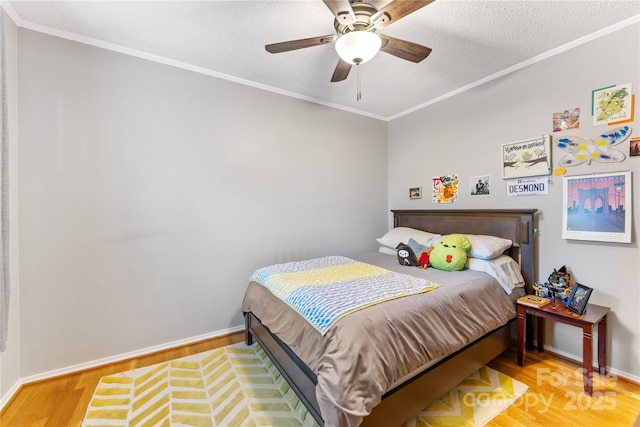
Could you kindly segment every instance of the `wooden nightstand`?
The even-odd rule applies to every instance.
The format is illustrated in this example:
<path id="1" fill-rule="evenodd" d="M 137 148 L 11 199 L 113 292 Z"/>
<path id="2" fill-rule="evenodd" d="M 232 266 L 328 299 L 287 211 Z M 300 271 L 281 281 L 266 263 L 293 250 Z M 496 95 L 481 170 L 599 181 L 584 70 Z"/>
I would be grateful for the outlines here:
<path id="1" fill-rule="evenodd" d="M 544 318 L 582 328 L 583 332 L 583 374 L 584 390 L 587 395 L 592 395 L 593 389 L 593 376 L 592 335 L 594 326 L 598 324 L 598 368 L 601 375 L 606 374 L 606 364 L 607 318 L 610 308 L 587 303 L 585 312 L 580 316 L 567 309 L 561 302 L 556 301 L 539 308 L 517 304 L 518 314 L 518 349 L 517 362 L 520 366 L 524 365 L 526 340 L 525 335 L 527 314 L 536 316 L 537 342 L 537 350 L 542 352 L 544 340 Z"/>

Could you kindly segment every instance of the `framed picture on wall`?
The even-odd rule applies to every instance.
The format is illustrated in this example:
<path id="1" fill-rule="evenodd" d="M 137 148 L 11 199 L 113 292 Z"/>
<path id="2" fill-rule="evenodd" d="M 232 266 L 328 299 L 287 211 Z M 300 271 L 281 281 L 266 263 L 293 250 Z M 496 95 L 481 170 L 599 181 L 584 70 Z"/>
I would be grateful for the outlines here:
<path id="1" fill-rule="evenodd" d="M 435 177 L 433 177 L 432 198 L 432 202 L 437 204 L 458 203 L 458 196 L 459 178 L 457 174 L 452 174 L 450 175 L 446 175 Z"/>
<path id="2" fill-rule="evenodd" d="M 482 176 L 475 176 L 470 178 L 470 192 L 471 196 L 482 195 L 490 195 L 490 183 L 491 179 L 490 175 L 486 175 Z"/>
<path id="3" fill-rule="evenodd" d="M 544 135 L 540 137 L 511 143 L 503 144 L 501 149 L 502 159 L 502 178 L 507 179 L 531 176 L 549 175 L 551 172 L 551 162 L 550 135 Z"/>
<path id="4" fill-rule="evenodd" d="M 625 243 L 631 243 L 631 171 L 572 176 L 565 176 L 563 182 L 563 205 L 562 238 L 567 239 Z"/>

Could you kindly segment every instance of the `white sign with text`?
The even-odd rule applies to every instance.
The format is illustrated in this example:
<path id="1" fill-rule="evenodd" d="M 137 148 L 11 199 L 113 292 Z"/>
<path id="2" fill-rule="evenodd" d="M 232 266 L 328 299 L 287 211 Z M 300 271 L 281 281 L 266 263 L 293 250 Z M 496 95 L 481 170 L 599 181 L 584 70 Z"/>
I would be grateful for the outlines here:
<path id="1" fill-rule="evenodd" d="M 506 180 L 507 196 L 515 196 L 548 195 L 549 180 L 548 177 L 535 177 L 533 178 L 526 178 L 510 180 Z"/>

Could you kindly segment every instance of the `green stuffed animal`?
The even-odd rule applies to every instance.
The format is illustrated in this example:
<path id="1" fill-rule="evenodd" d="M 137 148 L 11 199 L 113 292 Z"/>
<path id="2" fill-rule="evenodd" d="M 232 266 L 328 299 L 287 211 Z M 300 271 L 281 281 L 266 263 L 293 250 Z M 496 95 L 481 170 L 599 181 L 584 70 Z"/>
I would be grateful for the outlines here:
<path id="1" fill-rule="evenodd" d="M 451 234 L 444 237 L 441 240 L 433 249 L 429 255 L 429 259 L 430 265 L 434 268 L 446 271 L 458 271 L 463 269 L 467 261 L 467 251 L 471 249 L 471 243 L 468 238 L 462 235 Z"/>

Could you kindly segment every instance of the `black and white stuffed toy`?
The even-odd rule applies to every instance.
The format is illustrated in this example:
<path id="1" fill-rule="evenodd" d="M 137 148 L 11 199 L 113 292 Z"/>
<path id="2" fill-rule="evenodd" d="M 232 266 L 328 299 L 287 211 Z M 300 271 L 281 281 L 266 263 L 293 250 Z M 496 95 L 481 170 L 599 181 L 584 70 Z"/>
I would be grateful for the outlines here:
<path id="1" fill-rule="evenodd" d="M 420 266 L 419 261 L 416 255 L 411 247 L 404 243 L 400 243 L 396 248 L 397 252 L 397 256 L 398 260 L 401 265 L 410 266 Z"/>

